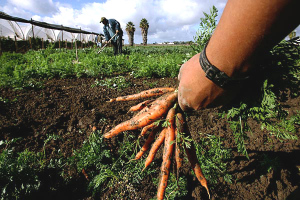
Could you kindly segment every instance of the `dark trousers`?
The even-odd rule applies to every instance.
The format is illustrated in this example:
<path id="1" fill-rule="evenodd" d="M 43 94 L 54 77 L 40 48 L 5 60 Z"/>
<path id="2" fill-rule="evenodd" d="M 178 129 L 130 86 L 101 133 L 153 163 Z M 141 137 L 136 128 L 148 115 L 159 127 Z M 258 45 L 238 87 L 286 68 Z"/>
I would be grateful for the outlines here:
<path id="1" fill-rule="evenodd" d="M 112 43 L 114 51 L 114 55 L 121 54 L 122 52 L 122 36 L 120 35 L 118 35 L 118 37 L 116 41 L 114 42 L 113 40 Z"/>

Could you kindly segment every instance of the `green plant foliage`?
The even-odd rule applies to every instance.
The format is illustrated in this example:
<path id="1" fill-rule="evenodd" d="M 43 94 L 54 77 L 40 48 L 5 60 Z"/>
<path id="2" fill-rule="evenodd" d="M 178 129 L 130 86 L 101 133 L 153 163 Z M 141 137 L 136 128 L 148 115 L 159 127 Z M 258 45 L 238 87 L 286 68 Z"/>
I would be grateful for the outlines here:
<path id="1" fill-rule="evenodd" d="M 10 144 L 16 142 L 14 140 L 10 142 L 4 141 L 0 141 L 0 146 L 5 145 L 7 146 L 1 151 L 0 157 L 0 198 L 4 200 L 5 199 L 21 199 L 35 191 L 36 191 L 40 188 L 41 182 L 38 176 L 39 171 L 39 164 L 40 158 L 34 153 L 27 150 L 19 153 L 14 153 L 13 149 L 8 147 Z"/>
<path id="2" fill-rule="evenodd" d="M 78 62 L 74 62 L 76 58 L 75 50 L 57 49 L 50 47 L 44 50 L 30 51 L 24 54 L 8 53 L 4 53 L 0 58 L 0 87 L 6 87 L 23 88 L 27 87 L 36 88 L 42 87 L 43 80 L 54 78 L 63 78 L 87 76 L 93 77 L 106 76 L 112 76 L 115 74 L 125 74 L 130 73 L 136 77 L 177 77 L 182 61 L 186 59 L 191 51 L 190 46 L 159 46 L 157 47 L 128 47 L 124 49 L 125 54 L 114 56 L 111 48 L 106 48 L 101 54 L 97 54 L 98 49 L 89 48 L 78 50 Z"/>
<path id="3" fill-rule="evenodd" d="M 135 157 L 134 156 L 138 152 L 134 151 L 136 143 L 132 142 L 134 138 L 125 133 L 123 141 L 115 155 L 112 155 L 107 144 L 103 141 L 103 137 L 100 136 L 98 130 L 90 135 L 89 139 L 85 141 L 81 149 L 75 150 L 72 156 L 68 160 L 68 165 L 75 166 L 78 172 L 81 172 L 82 168 L 86 170 L 91 180 L 87 188 L 95 195 L 100 194 L 109 188 L 113 188 L 115 192 L 112 194 L 114 198 L 119 199 L 131 196 L 137 196 L 138 188 L 141 181 L 146 176 L 154 172 L 153 170 L 149 169 L 142 173 L 141 172 L 144 166 L 144 161 L 142 160 L 128 162 Z"/>
<path id="4" fill-rule="evenodd" d="M 291 94 L 291 97 L 295 97 L 299 96 L 299 82 L 300 78 L 299 73 L 299 62 L 300 58 L 299 53 L 299 42 L 293 41 L 283 41 L 273 48 L 270 52 L 270 58 L 266 62 L 266 68 L 268 71 L 262 79 L 261 85 L 256 85 L 261 90 L 256 94 L 251 93 L 243 95 L 238 104 L 228 109 L 226 107 L 222 115 L 222 116 L 227 118 L 231 128 L 233 131 L 238 150 L 240 152 L 247 156 L 246 146 L 247 132 L 251 131 L 246 121 L 251 118 L 260 123 L 262 130 L 266 129 L 271 135 L 275 135 L 277 138 L 285 140 L 288 139 L 297 139 L 296 132 L 296 127 L 299 123 L 299 112 L 288 118 L 288 113 L 280 103 L 280 99 L 285 100 L 287 92 Z"/>
<path id="5" fill-rule="evenodd" d="M 210 14 L 208 14 L 204 12 L 203 13 L 205 17 L 204 18 L 200 18 L 200 23 L 198 31 L 196 32 L 196 36 L 194 36 L 194 42 L 191 46 L 196 53 L 197 53 L 201 52 L 206 44 L 209 40 L 213 33 L 217 25 L 216 19 L 218 11 L 216 7 L 214 5 L 210 10 Z"/>
<path id="6" fill-rule="evenodd" d="M 176 176 L 174 173 L 170 173 L 168 181 L 168 184 L 165 193 L 166 199 L 177 199 L 184 198 L 187 194 L 188 193 L 187 186 L 187 181 L 186 177 L 183 176 L 179 177 L 179 180 L 177 180 Z"/>
<path id="7" fill-rule="evenodd" d="M 89 137 L 83 144 L 82 148 L 78 149 L 79 150 L 74 150 L 73 155 L 74 156 L 69 157 L 68 161 L 69 165 L 75 165 L 77 169 L 78 172 L 81 172 L 83 168 L 84 169 L 86 170 L 91 168 L 92 167 L 96 167 L 96 169 L 100 169 L 104 167 L 108 167 L 112 162 L 112 160 L 110 152 L 104 141 L 103 143 L 103 137 L 99 137 L 99 132 L 97 131 L 98 132 L 93 132 Z"/>
<path id="8" fill-rule="evenodd" d="M 197 157 L 201 165 L 201 168 L 205 176 L 209 181 L 212 185 L 217 183 L 219 178 L 223 177 L 225 181 L 231 183 L 231 176 L 227 171 L 227 162 L 231 157 L 231 150 L 224 147 L 223 146 L 222 139 L 219 137 L 213 135 L 201 134 L 201 135 L 206 137 L 201 137 L 200 142 L 198 143 L 194 143 L 195 145 Z"/>
<path id="9" fill-rule="evenodd" d="M 109 88 L 114 88 L 119 90 L 132 86 L 132 85 L 126 78 L 122 76 L 117 76 L 119 77 L 108 78 L 103 80 L 99 80 L 97 78 L 94 83 L 91 87 L 100 86 L 105 86 Z"/>

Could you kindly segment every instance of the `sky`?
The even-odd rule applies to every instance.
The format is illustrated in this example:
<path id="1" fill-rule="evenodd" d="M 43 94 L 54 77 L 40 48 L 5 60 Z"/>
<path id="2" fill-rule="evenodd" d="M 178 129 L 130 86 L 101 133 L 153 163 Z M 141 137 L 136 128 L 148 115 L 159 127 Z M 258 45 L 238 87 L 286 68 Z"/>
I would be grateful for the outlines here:
<path id="1" fill-rule="evenodd" d="M 103 33 L 103 25 L 98 22 L 103 16 L 109 19 L 113 18 L 119 21 L 124 32 L 124 36 L 125 44 L 128 44 L 128 37 L 125 30 L 127 22 L 131 21 L 135 26 L 136 30 L 134 34 L 134 43 L 138 44 L 142 43 L 141 31 L 139 25 L 142 18 L 146 18 L 149 24 L 148 39 L 149 44 L 156 42 L 192 41 L 199 27 L 200 18 L 204 17 L 203 12 L 209 13 L 213 5 L 218 9 L 218 15 L 217 20 L 219 20 L 227 1 L 225 0 L 135 0 L 102 0 L 98 1 L 92 0 L 0 0 L 0 10 L 12 16 L 41 21 L 53 24 L 57 24 L 93 32 Z"/>

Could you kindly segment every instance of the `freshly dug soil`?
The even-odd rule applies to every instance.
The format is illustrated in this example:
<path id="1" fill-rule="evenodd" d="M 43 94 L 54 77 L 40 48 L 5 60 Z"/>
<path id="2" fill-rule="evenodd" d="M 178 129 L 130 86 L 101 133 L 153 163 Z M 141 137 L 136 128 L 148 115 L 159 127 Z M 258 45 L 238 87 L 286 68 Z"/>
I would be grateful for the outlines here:
<path id="1" fill-rule="evenodd" d="M 46 146 L 46 153 L 50 159 L 55 157 L 54 151 L 60 149 L 63 155 L 67 157 L 72 155 L 72 151 L 81 147 L 83 141 L 87 139 L 92 130 L 92 125 L 104 131 L 133 116 L 127 113 L 128 109 L 138 102 L 107 102 L 109 98 L 136 93 L 140 91 L 156 87 L 177 87 L 177 80 L 173 78 L 134 78 L 130 76 L 125 76 L 133 86 L 121 90 L 98 86 L 90 87 L 95 82 L 95 78 L 84 78 L 54 79 L 46 81 L 42 89 L 30 89 L 16 90 L 5 88 L 0 89 L 0 96 L 9 102 L 0 101 L 0 140 L 9 140 L 19 137 L 24 138 L 15 144 L 15 151 L 22 151 L 26 149 L 36 152 L 42 151 L 47 134 L 55 134 L 60 136 L 64 139 L 50 141 Z M 270 137 L 266 131 L 262 130 L 256 121 L 249 120 L 251 132 L 247 133 L 249 139 L 246 145 L 249 155 L 249 160 L 237 151 L 232 131 L 227 121 L 219 117 L 217 113 L 219 108 L 212 108 L 190 113 L 188 125 L 194 140 L 199 141 L 199 132 L 215 135 L 224 138 L 224 147 L 233 148 L 233 157 L 228 163 L 228 170 L 233 178 L 232 184 L 225 182 L 221 177 L 217 185 L 211 188 L 212 199 L 236 200 L 241 199 L 265 199 L 269 200 L 300 199 L 300 161 L 299 140 L 287 140 L 281 141 L 274 137 Z M 79 175 L 67 186 L 59 187 L 61 179 L 57 172 L 49 170 L 44 175 L 44 179 L 48 182 L 42 186 L 42 194 L 36 194 L 42 199 L 93 199 L 83 189 L 87 182 L 84 177 Z M 183 199 L 208 199 L 205 190 L 191 173 L 188 165 L 184 165 L 188 183 L 188 195 Z M 151 178 L 147 178 L 141 182 L 137 196 L 127 199 L 148 199 L 155 198 L 156 186 L 151 182 Z M 300 109 L 300 97 L 293 99 L 289 98 L 283 103 L 290 114 Z M 264 156 L 275 159 L 280 165 L 270 170 L 261 168 Z M 98 199 L 110 199 L 109 193 L 113 192 L 109 190 Z M 59 188 L 55 193 L 50 190 L 51 185 L 55 185 Z M 105 123 L 101 122 L 102 117 L 106 119 Z M 300 137 L 299 127 L 296 135 Z"/>

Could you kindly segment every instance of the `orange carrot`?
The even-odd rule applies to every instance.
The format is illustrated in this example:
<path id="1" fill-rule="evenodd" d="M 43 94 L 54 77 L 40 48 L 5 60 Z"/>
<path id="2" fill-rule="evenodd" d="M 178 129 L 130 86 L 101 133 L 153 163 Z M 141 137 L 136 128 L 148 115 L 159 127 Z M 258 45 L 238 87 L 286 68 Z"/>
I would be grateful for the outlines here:
<path id="1" fill-rule="evenodd" d="M 97 130 L 96 126 L 93 126 L 92 129 L 93 133 L 94 132 Z"/>
<path id="2" fill-rule="evenodd" d="M 181 168 L 183 161 L 183 157 L 180 155 L 182 155 L 181 153 L 180 144 L 181 146 L 180 141 L 177 140 L 178 134 L 179 136 L 178 130 L 176 127 L 175 132 L 176 141 L 175 146 L 175 159 L 176 163 L 177 177 L 178 180 L 179 176 L 179 172 Z"/>
<path id="3" fill-rule="evenodd" d="M 145 107 L 149 105 L 153 100 L 148 100 L 144 101 L 136 105 L 131 107 L 128 112 L 140 111 L 141 110 Z"/>
<path id="4" fill-rule="evenodd" d="M 146 90 L 139 93 L 125 96 L 118 97 L 116 98 L 110 99 L 109 102 L 120 101 L 126 101 L 135 100 L 139 99 L 152 97 L 161 95 L 166 93 L 175 91 L 175 88 L 154 88 L 152 89 Z"/>
<path id="5" fill-rule="evenodd" d="M 157 127 L 157 123 L 153 122 L 153 123 L 148 125 L 144 127 L 143 128 L 140 134 L 139 138 L 144 136 L 147 132 L 148 130 L 152 128 Z"/>
<path id="6" fill-rule="evenodd" d="M 177 92 L 171 92 L 160 97 L 153 102 L 151 107 L 149 108 L 146 107 L 131 119 L 121 123 L 102 136 L 105 138 L 110 138 L 115 136 L 124 131 L 131 130 L 135 130 L 148 125 L 159 119 L 168 112 L 169 109 L 177 99 Z"/>
<path id="7" fill-rule="evenodd" d="M 89 179 L 87 174 L 85 170 L 84 171 L 84 167 L 82 170 L 82 173 L 89 182 Z"/>
<path id="8" fill-rule="evenodd" d="M 167 129 L 165 128 L 164 128 L 159 135 L 153 144 L 151 148 L 147 158 L 146 157 L 145 165 L 144 169 L 141 171 L 144 171 L 151 163 L 153 161 L 156 154 L 158 150 L 164 141 L 165 137 L 165 133 Z"/>
<path id="9" fill-rule="evenodd" d="M 193 143 L 192 142 L 190 148 L 188 148 L 185 144 L 184 147 L 185 151 L 187 155 L 188 159 L 195 174 L 198 180 L 205 189 L 206 189 L 210 199 L 210 195 L 209 190 L 207 185 L 207 181 L 205 177 L 202 172 L 201 167 L 197 158 L 196 151 Z M 190 135 L 190 133 L 188 127 L 182 114 L 180 113 L 179 112 L 176 116 L 176 121 L 177 119 L 176 125 L 181 129 L 180 132 L 183 133 Z"/>
<path id="10" fill-rule="evenodd" d="M 150 145 L 154 139 L 155 138 L 155 134 L 157 131 L 157 129 L 153 129 L 149 135 L 143 146 L 139 152 L 136 154 L 138 155 L 136 155 L 134 160 L 137 160 L 141 158 L 145 152 L 149 149 Z"/>
<path id="11" fill-rule="evenodd" d="M 176 116 L 176 129 L 175 134 L 176 138 L 175 151 L 175 157 L 177 169 L 177 179 L 179 176 L 179 171 L 182 165 L 183 161 L 183 155 L 181 153 L 181 148 L 182 142 L 180 138 L 180 133 L 181 135 L 184 131 L 184 122 L 185 122 L 182 114 L 181 113 L 177 113 Z"/>
<path id="12" fill-rule="evenodd" d="M 194 143 L 191 143 L 191 147 L 189 148 L 188 149 L 185 145 L 185 150 L 188 157 L 188 159 L 191 164 L 191 166 L 198 180 L 201 184 L 207 191 L 210 200 L 210 195 L 209 190 L 207 185 L 207 181 L 205 177 L 202 172 L 199 162 L 197 158 L 195 148 L 193 144 Z"/>
<path id="13" fill-rule="evenodd" d="M 163 200 L 166 187 L 167 187 L 167 183 L 170 171 L 171 162 L 171 158 L 173 153 L 175 136 L 174 115 L 175 117 L 175 108 L 171 108 L 169 111 L 166 119 L 168 120 L 170 124 L 167 128 L 166 134 L 165 137 L 165 145 L 163 155 L 163 162 L 161 168 L 161 176 L 158 188 L 157 197 L 158 200 Z"/>

